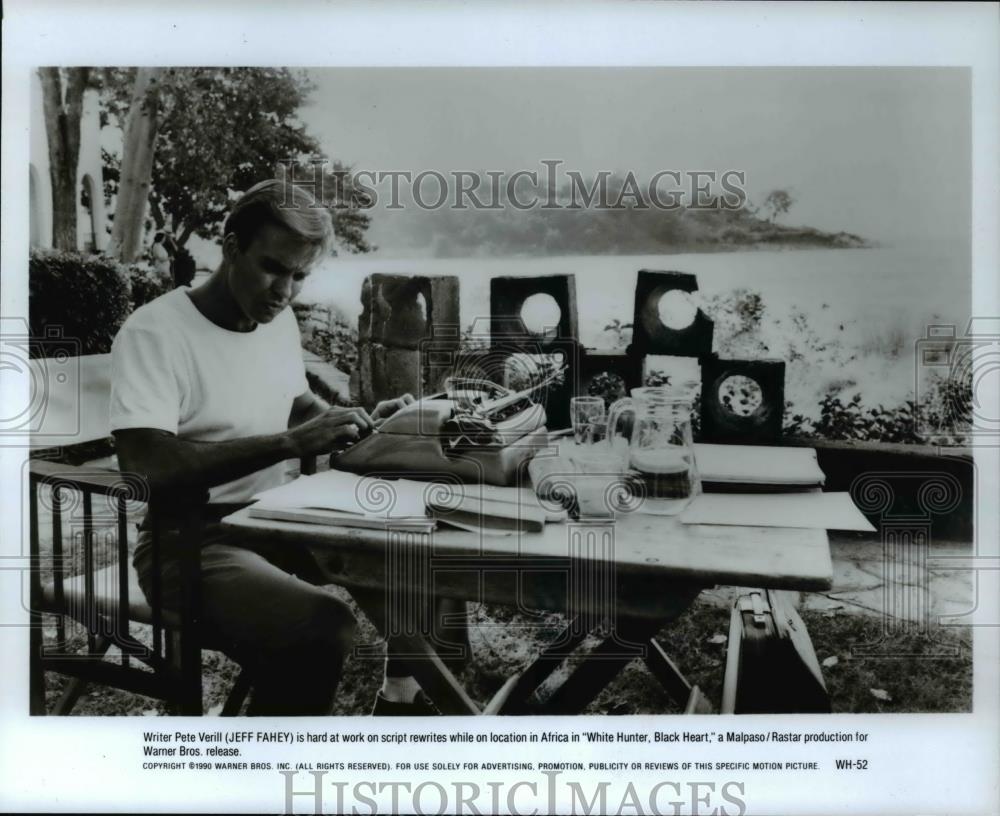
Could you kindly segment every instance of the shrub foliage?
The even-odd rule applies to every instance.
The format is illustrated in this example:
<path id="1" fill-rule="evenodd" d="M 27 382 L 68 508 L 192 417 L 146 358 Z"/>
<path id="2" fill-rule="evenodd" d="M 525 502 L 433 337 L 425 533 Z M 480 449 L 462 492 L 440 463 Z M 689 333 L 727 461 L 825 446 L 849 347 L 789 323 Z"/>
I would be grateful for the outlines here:
<path id="1" fill-rule="evenodd" d="M 131 287 L 128 268 L 105 256 L 63 251 L 35 251 L 31 252 L 29 263 L 29 320 L 32 337 L 46 337 L 49 330 L 58 330 L 63 337 L 80 342 L 81 354 L 109 353 L 112 341 L 124 321 L 132 310 Z M 33 348 L 33 353 L 44 353 L 44 347 Z"/>
<path id="2" fill-rule="evenodd" d="M 139 264 L 128 267 L 131 290 L 131 298 L 133 309 L 137 308 L 172 290 L 173 282 L 169 275 L 162 275 L 153 268 Z"/>

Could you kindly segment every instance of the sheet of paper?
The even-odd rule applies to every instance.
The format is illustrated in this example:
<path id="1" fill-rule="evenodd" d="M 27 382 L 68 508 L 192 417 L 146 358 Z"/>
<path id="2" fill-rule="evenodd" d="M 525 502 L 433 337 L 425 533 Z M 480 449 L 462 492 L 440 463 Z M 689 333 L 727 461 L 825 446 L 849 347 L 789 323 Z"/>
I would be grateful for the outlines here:
<path id="1" fill-rule="evenodd" d="M 456 498 L 473 497 L 496 502 L 515 504 L 527 503 L 533 505 L 538 505 L 533 491 L 529 488 L 506 487 L 476 484 L 461 484 L 441 483 L 440 490 L 435 489 L 435 495 L 444 500 L 448 495 Z"/>
<path id="2" fill-rule="evenodd" d="M 368 529 L 396 529 L 427 533 L 435 528 L 437 522 L 425 516 L 411 518 L 362 515 L 318 508 L 301 508 L 275 507 L 258 503 L 249 507 L 249 515 L 253 518 L 258 518 L 294 522 Z"/>
<path id="3" fill-rule="evenodd" d="M 752 484 L 823 485 L 825 478 L 818 464 L 815 450 L 807 448 L 731 445 L 695 444 L 695 458 L 702 482 L 744 483 Z"/>
<path id="4" fill-rule="evenodd" d="M 314 475 L 301 476 L 289 483 L 257 494 L 254 498 L 272 507 L 299 508 L 317 508 L 373 516 L 402 517 L 422 516 L 426 514 L 424 494 L 428 484 L 409 480 L 386 480 L 360 476 L 342 471 L 331 470 Z"/>
<path id="5" fill-rule="evenodd" d="M 515 530 L 507 530 L 485 527 L 459 521 L 452 518 L 448 518 L 439 520 L 442 525 L 478 534 L 490 536 L 507 537 L 515 535 Z"/>
<path id="6" fill-rule="evenodd" d="M 855 506 L 847 492 L 820 493 L 786 494 L 701 494 L 679 516 L 680 521 L 689 524 L 735 525 L 845 530 L 873 532 L 874 528 Z"/>
<path id="7" fill-rule="evenodd" d="M 544 513 L 547 521 L 557 523 L 567 520 L 565 511 L 553 507 L 551 502 L 545 503 L 540 502 L 532 488 L 509 487 L 475 484 L 447 484 L 441 483 L 440 489 L 436 488 L 433 494 L 436 499 L 446 505 L 461 498 L 480 498 L 487 506 L 491 503 L 507 504 L 525 508 L 528 513 L 541 509 Z"/>

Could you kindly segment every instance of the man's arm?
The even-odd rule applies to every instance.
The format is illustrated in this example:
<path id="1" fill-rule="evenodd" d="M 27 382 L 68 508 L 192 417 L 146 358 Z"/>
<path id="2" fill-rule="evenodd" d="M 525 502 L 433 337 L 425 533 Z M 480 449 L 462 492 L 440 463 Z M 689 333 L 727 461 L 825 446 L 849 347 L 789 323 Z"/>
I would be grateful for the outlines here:
<path id="1" fill-rule="evenodd" d="M 311 391 L 306 391 L 294 400 L 289 421 L 289 427 L 293 428 L 322 414 L 330 408 L 329 404 Z M 375 421 L 376 426 L 383 420 L 388 418 L 401 408 L 411 404 L 415 401 L 411 394 L 407 393 L 395 399 L 385 400 L 378 403 L 369 416 Z"/>
<path id="2" fill-rule="evenodd" d="M 223 484 L 287 459 L 329 452 L 335 445 L 358 439 L 362 433 L 369 432 L 375 423 L 362 408 L 327 408 L 321 413 L 283 433 L 250 437 L 221 442 L 210 442 L 181 439 L 166 431 L 147 428 L 128 429 L 115 431 L 116 448 L 122 470 L 138 474 L 147 480 L 152 490 L 195 487 L 206 488 Z"/>
<path id="3" fill-rule="evenodd" d="M 308 390 L 296 398 L 293 403 L 289 419 L 289 428 L 294 428 L 325 413 L 330 407 L 328 403 L 310 390 Z"/>

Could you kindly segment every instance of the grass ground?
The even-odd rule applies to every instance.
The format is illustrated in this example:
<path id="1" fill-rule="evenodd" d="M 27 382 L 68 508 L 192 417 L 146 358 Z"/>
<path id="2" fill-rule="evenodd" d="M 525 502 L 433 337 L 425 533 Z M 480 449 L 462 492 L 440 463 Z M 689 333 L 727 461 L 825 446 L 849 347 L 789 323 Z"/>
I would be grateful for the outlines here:
<path id="1" fill-rule="evenodd" d="M 913 633 L 891 635 L 883 644 L 886 652 L 910 655 L 888 659 L 860 656 L 858 646 L 882 639 L 880 619 L 841 612 L 802 612 L 819 659 L 829 664 L 823 670 L 836 712 L 865 713 L 888 712 L 971 712 L 972 688 L 971 636 L 967 628 L 937 628 L 924 635 Z M 503 608 L 475 608 L 470 633 L 474 658 L 461 677 L 471 696 L 482 704 L 560 628 L 563 618 L 554 614 L 531 622 Z M 691 682 L 698 684 L 717 706 L 720 700 L 725 661 L 729 611 L 709 603 L 697 603 L 658 637 Z M 678 709 L 639 660 L 632 663 L 588 706 L 587 713 L 612 715 L 678 713 Z M 354 656 L 347 661 L 339 690 L 335 714 L 344 716 L 368 714 L 381 678 L 381 659 Z M 139 696 L 95 686 L 77 702 L 74 715 L 159 715 L 168 713 L 161 703 Z M 204 701 L 207 712 L 218 712 L 239 668 L 222 654 L 204 652 Z M 369 622 L 356 610 L 360 623 L 356 646 L 379 644 L 379 637 Z M 53 704 L 67 681 L 59 675 L 47 675 L 47 703 Z M 49 640 L 54 639 L 54 629 L 46 634 Z"/>

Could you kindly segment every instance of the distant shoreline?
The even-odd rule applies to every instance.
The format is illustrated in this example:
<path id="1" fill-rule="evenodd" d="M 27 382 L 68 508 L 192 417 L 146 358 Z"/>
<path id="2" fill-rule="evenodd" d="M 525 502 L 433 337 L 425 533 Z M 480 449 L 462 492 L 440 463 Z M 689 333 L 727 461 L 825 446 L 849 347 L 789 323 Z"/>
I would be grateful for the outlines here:
<path id="1" fill-rule="evenodd" d="M 611 256 L 665 254 L 686 254 L 788 249 L 835 249 L 878 248 L 878 243 L 846 231 L 828 232 L 809 226 L 785 226 L 744 214 L 713 211 L 672 215 L 665 221 L 650 222 L 648 212 L 614 224 L 600 221 L 606 214 L 582 214 L 584 220 L 580 223 L 552 220 L 554 216 L 536 215 L 512 228 L 510 224 L 489 224 L 493 214 L 480 214 L 479 230 L 468 224 L 435 224 L 433 218 L 423 232 L 425 240 L 410 245 L 393 243 L 392 255 L 440 259 L 468 257 L 556 257 L 570 255 Z"/>
<path id="2" fill-rule="evenodd" d="M 523 253 L 492 253 L 479 255 L 459 254 L 417 254 L 401 255 L 373 253 L 366 255 L 338 256 L 342 257 L 404 260 L 409 257 L 423 259 L 495 258 L 529 259 L 533 258 L 586 257 L 617 257 L 667 255 L 712 254 L 777 251 L 786 252 L 817 250 L 863 250 L 885 248 L 880 243 L 868 242 L 858 245 L 843 245 L 792 243 L 759 243 L 739 245 L 727 244 L 709 244 L 685 245 L 668 248 L 643 249 L 610 249 L 606 251 L 571 252 Z"/>
<path id="3" fill-rule="evenodd" d="M 441 260 L 503 258 L 523 260 L 534 258 L 587 257 L 618 257 L 664 255 L 711 254 L 778 251 L 787 252 L 818 250 L 865 250 L 886 248 L 885 244 L 858 238 L 861 243 L 846 243 L 842 244 L 794 242 L 760 242 L 744 244 L 707 243 L 678 245 L 666 248 L 610 248 L 604 251 L 573 251 L 540 253 L 536 250 L 521 252 L 484 252 L 477 254 L 466 252 L 438 254 L 414 248 L 394 247 L 384 252 L 378 247 L 371 253 L 345 253 L 337 256 L 336 260 L 358 260 L 385 261 L 426 260 Z"/>

